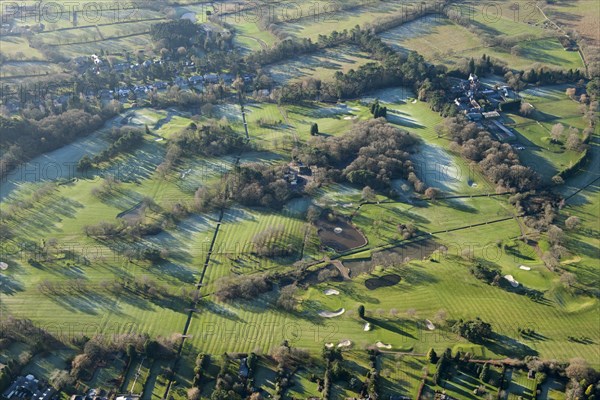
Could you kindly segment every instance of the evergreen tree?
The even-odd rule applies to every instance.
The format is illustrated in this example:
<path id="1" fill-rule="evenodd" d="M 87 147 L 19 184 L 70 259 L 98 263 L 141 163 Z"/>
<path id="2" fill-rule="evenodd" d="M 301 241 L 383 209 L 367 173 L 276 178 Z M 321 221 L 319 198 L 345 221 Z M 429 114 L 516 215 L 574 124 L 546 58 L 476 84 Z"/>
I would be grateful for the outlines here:
<path id="1" fill-rule="evenodd" d="M 480 380 L 483 382 L 488 382 L 490 375 L 489 364 L 487 363 L 485 363 L 483 367 L 479 376 Z"/>
<path id="2" fill-rule="evenodd" d="M 434 349 L 432 348 L 428 351 L 427 356 L 427 357 L 430 363 L 435 363 L 438 361 L 438 357 Z"/>
<path id="3" fill-rule="evenodd" d="M 311 136 L 315 136 L 319 134 L 319 130 L 318 125 L 317 123 L 312 123 L 311 125 L 310 132 Z"/>

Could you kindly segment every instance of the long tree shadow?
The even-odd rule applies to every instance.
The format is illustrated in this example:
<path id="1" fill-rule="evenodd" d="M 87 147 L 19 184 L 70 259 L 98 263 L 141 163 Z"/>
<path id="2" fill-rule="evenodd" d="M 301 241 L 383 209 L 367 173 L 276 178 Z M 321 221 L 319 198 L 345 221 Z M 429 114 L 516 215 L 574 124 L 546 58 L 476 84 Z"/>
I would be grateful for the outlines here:
<path id="1" fill-rule="evenodd" d="M 375 327 L 387 330 L 412 339 L 418 339 L 414 335 L 403 329 L 405 324 L 412 321 L 399 320 L 395 321 L 391 321 L 381 320 L 370 317 L 363 318 L 368 322 Z"/>
<path id="2" fill-rule="evenodd" d="M 199 310 L 205 310 L 211 313 L 232 321 L 240 322 L 244 322 L 246 321 L 239 317 L 236 313 L 221 305 L 212 301 L 207 300 L 203 298 L 198 307 Z"/>
<path id="3" fill-rule="evenodd" d="M 18 292 L 21 292 L 25 290 L 23 283 L 17 280 L 13 276 L 0 275 L 0 295 L 4 294 L 7 295 L 14 295 Z"/>
<path id="4" fill-rule="evenodd" d="M 485 347 L 496 354 L 508 357 L 514 357 L 522 359 L 527 356 L 536 356 L 540 353 L 530 347 L 508 336 L 496 333 L 494 333 L 491 339 L 485 342 Z"/>

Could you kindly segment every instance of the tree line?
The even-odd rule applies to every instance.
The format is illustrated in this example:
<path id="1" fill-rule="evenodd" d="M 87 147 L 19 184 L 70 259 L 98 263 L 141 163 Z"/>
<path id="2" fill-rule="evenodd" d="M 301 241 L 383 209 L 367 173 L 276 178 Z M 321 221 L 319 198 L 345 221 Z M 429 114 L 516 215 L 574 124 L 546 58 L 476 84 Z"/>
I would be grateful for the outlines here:
<path id="1" fill-rule="evenodd" d="M 540 182 L 539 175 L 532 169 L 521 164 L 517 155 L 511 145 L 494 140 L 489 132 L 460 116 L 446 118 L 440 126 L 436 128 L 438 132 L 446 135 L 452 140 L 451 149 L 467 159 L 476 163 L 484 175 L 497 186 L 497 191 L 505 191 L 522 192 L 536 189 Z"/>
<path id="2" fill-rule="evenodd" d="M 96 107 L 72 108 L 58 114 L 49 113 L 36 116 L 28 116 L 24 115 L 20 118 L 14 118 L 10 119 L 0 116 L 0 147 L 3 151 L 0 161 L 0 174 L 3 176 L 22 163 L 43 153 L 54 150 L 90 133 L 100 128 L 107 119 L 113 117 L 119 108 L 115 107 Z"/>

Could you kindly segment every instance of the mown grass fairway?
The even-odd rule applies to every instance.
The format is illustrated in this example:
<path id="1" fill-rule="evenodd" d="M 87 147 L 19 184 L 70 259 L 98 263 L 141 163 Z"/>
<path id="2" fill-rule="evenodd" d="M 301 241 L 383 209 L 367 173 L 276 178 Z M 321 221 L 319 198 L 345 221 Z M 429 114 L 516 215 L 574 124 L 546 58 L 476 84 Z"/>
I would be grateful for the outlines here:
<path id="1" fill-rule="evenodd" d="M 52 21 L 3 18 L 0 42 L 0 74 L 17 92 L 0 91 L 0 394 L 17 376 L 29 374 L 59 389 L 57 400 L 105 389 L 96 399 L 137 396 L 142 400 L 342 399 L 347 398 L 441 400 L 503 400 L 598 399 L 597 370 L 600 366 L 599 228 L 600 144 L 595 53 L 598 4 L 584 0 L 540 2 L 501 0 L 490 5 L 474 0 L 410 3 L 367 0 L 282 2 L 166 0 L 117 5 L 96 19 L 65 14 Z M 516 137 L 493 130 L 491 119 L 505 125 Z M 26 2 L 30 13 L 50 4 Z"/>

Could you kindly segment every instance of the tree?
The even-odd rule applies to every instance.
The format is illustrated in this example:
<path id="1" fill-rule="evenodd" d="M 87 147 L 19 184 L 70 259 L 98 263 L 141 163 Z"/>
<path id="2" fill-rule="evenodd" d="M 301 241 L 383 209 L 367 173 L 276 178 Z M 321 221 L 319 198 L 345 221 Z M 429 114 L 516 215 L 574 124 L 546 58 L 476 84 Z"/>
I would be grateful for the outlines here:
<path id="1" fill-rule="evenodd" d="M 50 376 L 50 382 L 53 387 L 57 390 L 62 390 L 68 386 L 72 385 L 74 382 L 74 377 L 70 376 L 68 371 L 64 370 L 54 369 Z"/>
<path id="2" fill-rule="evenodd" d="M 277 305 L 285 310 L 290 311 L 294 311 L 297 301 L 295 295 L 297 288 L 295 285 L 287 285 L 280 290 L 280 294 L 277 300 Z"/>
<path id="3" fill-rule="evenodd" d="M 160 344 L 155 340 L 147 340 L 144 347 L 145 355 L 150 358 L 154 358 L 156 354 L 160 348 Z"/>
<path id="4" fill-rule="evenodd" d="M 198 400 L 200 397 L 200 389 L 196 387 L 193 387 L 187 390 L 187 396 L 188 400 Z"/>
<path id="5" fill-rule="evenodd" d="M 308 207 L 306 216 L 306 220 L 311 223 L 315 223 L 320 217 L 322 211 L 319 207 L 312 205 Z"/>
<path id="6" fill-rule="evenodd" d="M 489 364 L 486 362 L 483 367 L 479 376 L 480 380 L 487 383 L 490 377 L 490 371 Z"/>
<path id="7" fill-rule="evenodd" d="M 439 195 L 440 194 L 440 190 L 434 187 L 430 187 L 425 190 L 424 195 L 431 200 L 435 200 Z"/>
<path id="8" fill-rule="evenodd" d="M 433 364 L 437 362 L 438 361 L 438 357 L 434 349 L 432 348 L 428 351 L 427 356 L 428 361 Z"/>
<path id="9" fill-rule="evenodd" d="M 565 272 L 560 276 L 560 280 L 563 285 L 567 289 L 572 287 L 576 284 L 577 280 L 576 275 L 570 272 Z"/>
<path id="10" fill-rule="evenodd" d="M 549 269 L 553 271 L 561 265 L 556 257 L 556 256 L 549 251 L 545 252 L 544 252 L 541 258 L 544 263 Z"/>
<path id="11" fill-rule="evenodd" d="M 530 103 L 522 102 L 520 108 L 520 113 L 521 115 L 526 117 L 532 114 L 533 110 L 533 108 Z"/>
<path id="12" fill-rule="evenodd" d="M 93 165 L 92 160 L 88 155 L 84 155 L 79 161 L 77 165 L 77 170 L 81 172 L 82 171 L 87 171 L 92 168 Z"/>
<path id="13" fill-rule="evenodd" d="M 566 376 L 574 381 L 579 382 L 583 379 L 589 378 L 590 372 L 590 368 L 586 360 L 579 358 L 575 358 L 570 360 L 570 364 L 565 370 Z"/>
<path id="14" fill-rule="evenodd" d="M 569 129 L 569 133 L 566 140 L 565 147 L 569 150 L 575 151 L 579 151 L 581 149 L 582 141 L 579 134 L 578 130 L 575 128 L 571 128 L 573 129 Z"/>
<path id="15" fill-rule="evenodd" d="M 551 140 L 555 143 L 560 142 L 563 136 L 565 128 L 563 124 L 561 123 L 557 123 L 552 127 L 551 134 Z"/>
<path id="16" fill-rule="evenodd" d="M 311 136 L 315 136 L 319 134 L 319 130 L 318 125 L 317 123 L 312 123 L 311 125 L 310 132 Z"/>
<path id="17" fill-rule="evenodd" d="M 564 235 L 564 234 L 563 230 L 555 225 L 551 225 L 549 228 L 547 233 L 549 242 L 553 245 L 561 245 L 563 241 Z"/>
<path id="18" fill-rule="evenodd" d="M 136 357 L 137 353 L 135 346 L 133 344 L 129 344 L 127 347 L 127 356 L 132 360 Z"/>
<path id="19" fill-rule="evenodd" d="M 551 180 L 554 185 L 560 185 L 564 184 L 564 180 L 561 176 L 557 174 L 552 177 Z"/>
<path id="20" fill-rule="evenodd" d="M 363 201 L 367 202 L 376 201 L 377 197 L 376 196 L 376 192 L 370 187 L 369 186 L 365 186 L 362 191 L 362 197 Z"/>
<path id="21" fill-rule="evenodd" d="M 75 378 L 79 378 L 82 373 L 83 372 L 88 370 L 92 367 L 93 363 L 89 355 L 84 353 L 85 354 L 80 354 L 75 357 L 72 362 L 72 366 L 70 374 Z"/>
<path id="22" fill-rule="evenodd" d="M 463 321 L 463 320 L 458 321 L 453 327 L 453 331 L 457 333 L 461 336 L 472 342 L 476 343 L 480 343 L 482 342 L 491 336 L 493 332 L 490 324 L 483 321 L 479 318 L 474 319 L 476 320 Z"/>
<path id="23" fill-rule="evenodd" d="M 213 115 L 214 107 L 211 103 L 207 103 L 203 105 L 200 110 L 202 115 L 209 117 Z"/>
<path id="24" fill-rule="evenodd" d="M 365 319 L 365 309 L 364 305 L 359 305 L 358 310 L 358 314 L 361 319 Z"/>
<path id="25" fill-rule="evenodd" d="M 573 230 L 577 229 L 580 225 L 581 224 L 581 220 L 576 216 L 571 216 L 565 220 L 565 225 L 568 230 Z"/>

